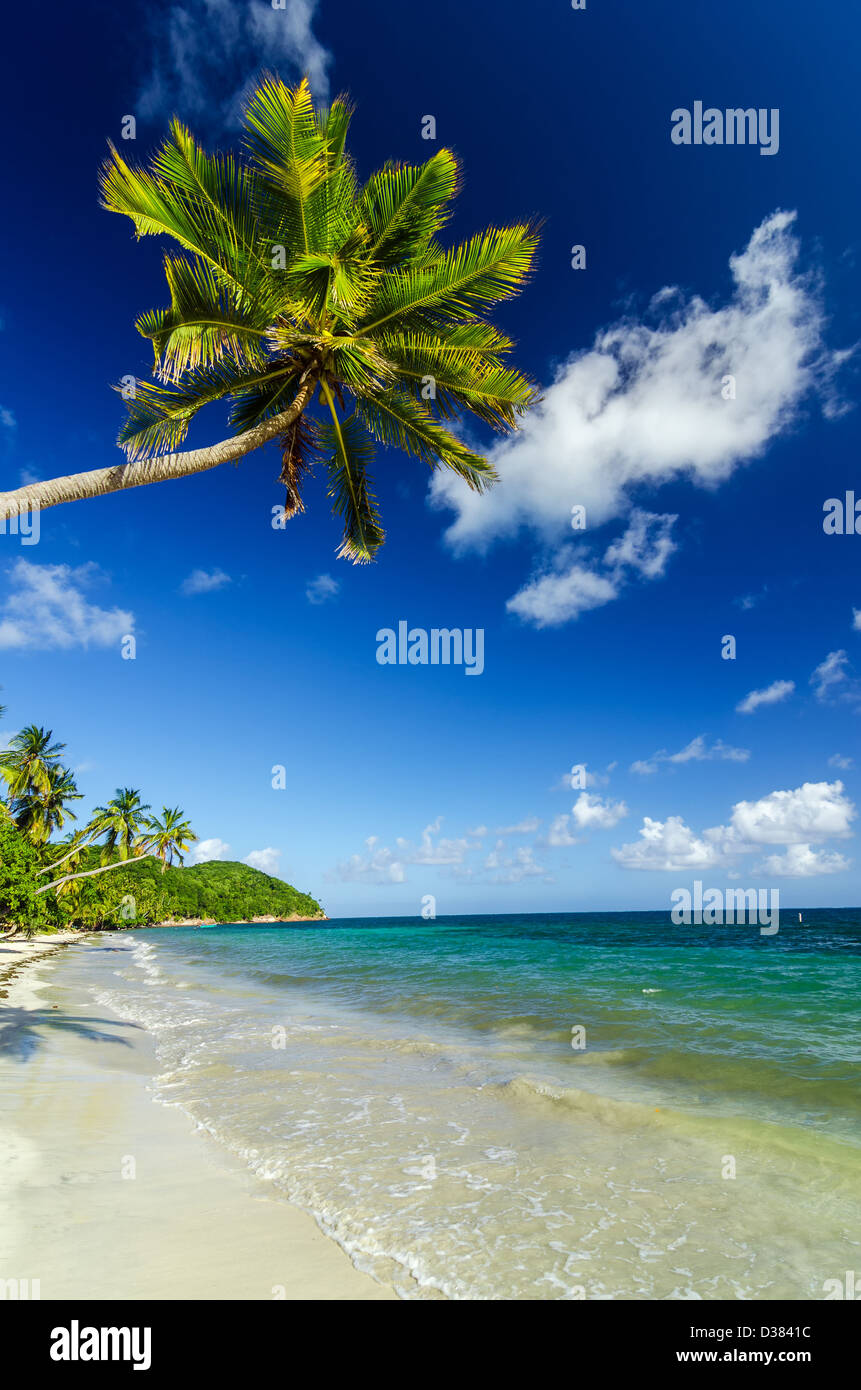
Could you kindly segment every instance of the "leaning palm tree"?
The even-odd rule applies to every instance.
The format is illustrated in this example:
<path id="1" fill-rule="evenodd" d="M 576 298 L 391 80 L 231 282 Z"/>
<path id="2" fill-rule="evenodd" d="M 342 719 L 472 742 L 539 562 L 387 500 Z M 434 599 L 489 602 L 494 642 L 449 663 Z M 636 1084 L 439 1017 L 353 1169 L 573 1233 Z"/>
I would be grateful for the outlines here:
<path id="1" fill-rule="evenodd" d="M 513 344 L 487 320 L 488 311 L 524 286 L 538 246 L 534 224 L 494 227 L 446 250 L 438 240 L 460 182 L 459 162 L 444 148 L 421 166 L 387 164 L 361 185 L 344 147 L 352 110 L 343 98 L 316 112 L 306 80 L 293 90 L 269 76 L 253 92 L 244 111 L 244 158 L 207 154 L 177 119 L 148 168 L 131 166 L 114 147 L 100 179 L 104 206 L 133 220 L 138 236 L 165 234 L 179 247 L 163 261 L 171 304 L 144 314 L 136 326 L 154 345 L 156 381 L 135 383 L 119 441 L 130 462 L 33 485 L 0 496 L 0 517 L 194 473 L 240 458 L 270 440 L 280 440 L 286 518 L 303 510 L 302 481 L 316 456 L 324 460 L 329 497 L 344 527 L 340 554 L 356 561 L 371 560 L 385 538 L 368 477 L 376 443 L 397 447 L 432 467 L 446 466 L 479 492 L 496 479 L 491 465 L 448 428 L 466 412 L 506 433 L 536 398 L 533 384 L 505 361 Z M 212 402 L 228 403 L 233 437 L 203 448 L 177 453 L 197 412 Z"/>
<path id="2" fill-rule="evenodd" d="M 189 821 L 185 820 L 183 811 L 179 807 L 171 809 L 164 806 L 161 821 L 156 817 L 151 817 L 144 827 L 143 840 L 148 850 L 153 850 L 161 861 L 162 873 L 172 864 L 175 856 L 182 865 L 184 861 L 184 854 L 198 838 L 194 832 Z"/>

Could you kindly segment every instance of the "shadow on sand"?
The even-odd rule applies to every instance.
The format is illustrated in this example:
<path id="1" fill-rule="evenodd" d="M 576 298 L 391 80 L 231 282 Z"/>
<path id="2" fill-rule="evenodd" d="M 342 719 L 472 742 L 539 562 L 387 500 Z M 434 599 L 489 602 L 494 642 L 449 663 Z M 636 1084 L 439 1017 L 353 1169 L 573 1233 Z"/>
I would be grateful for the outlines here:
<path id="1" fill-rule="evenodd" d="M 132 1044 L 128 1038 L 117 1035 L 116 1029 L 133 1029 L 141 1031 L 139 1025 L 119 1020 L 67 1014 L 49 1008 L 29 1009 L 2 1007 L 0 1011 L 0 1056 L 19 1061 L 28 1061 L 44 1042 L 42 1030 L 49 1028 L 91 1041 L 111 1043 L 130 1048 Z"/>

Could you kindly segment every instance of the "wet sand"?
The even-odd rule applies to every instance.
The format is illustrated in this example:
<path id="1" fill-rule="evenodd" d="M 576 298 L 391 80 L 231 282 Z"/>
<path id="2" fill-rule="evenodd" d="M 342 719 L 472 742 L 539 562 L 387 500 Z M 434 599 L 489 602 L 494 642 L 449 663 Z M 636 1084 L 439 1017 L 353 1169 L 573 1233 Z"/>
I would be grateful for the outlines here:
<path id="1" fill-rule="evenodd" d="M 0 1171 L 0 1279 L 39 1280 L 42 1299 L 238 1299 L 367 1300 L 396 1298 L 394 1291 L 355 1269 L 345 1253 L 322 1233 L 309 1213 L 267 1195 L 266 1185 L 235 1164 L 181 1112 L 154 1102 L 147 1087 L 157 1064 L 150 1034 L 95 1004 L 82 987 L 64 980 L 62 941 L 56 937 L 0 943 Z M 110 936 L 76 939 L 71 951 L 110 950 Z"/>

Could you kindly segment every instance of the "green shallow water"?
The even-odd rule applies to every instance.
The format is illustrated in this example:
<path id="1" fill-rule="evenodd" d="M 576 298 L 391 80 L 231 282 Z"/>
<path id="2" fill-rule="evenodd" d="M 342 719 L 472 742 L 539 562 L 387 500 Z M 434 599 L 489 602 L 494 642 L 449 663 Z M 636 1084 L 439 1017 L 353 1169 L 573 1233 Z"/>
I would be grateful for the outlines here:
<path id="1" fill-rule="evenodd" d="M 307 1207 L 360 1265 L 411 1297 L 620 1298 L 821 1298 L 823 1283 L 861 1265 L 861 1090 L 859 1080 L 861 912 L 812 911 L 768 938 L 755 927 L 675 927 L 659 913 L 347 921 L 303 926 L 134 932 L 116 940 L 123 952 L 93 953 L 85 966 L 106 1003 L 154 1030 L 161 1062 L 159 1098 L 181 1106 L 285 1196 Z M 585 1048 L 572 1048 L 572 1029 L 585 1029 Z"/>

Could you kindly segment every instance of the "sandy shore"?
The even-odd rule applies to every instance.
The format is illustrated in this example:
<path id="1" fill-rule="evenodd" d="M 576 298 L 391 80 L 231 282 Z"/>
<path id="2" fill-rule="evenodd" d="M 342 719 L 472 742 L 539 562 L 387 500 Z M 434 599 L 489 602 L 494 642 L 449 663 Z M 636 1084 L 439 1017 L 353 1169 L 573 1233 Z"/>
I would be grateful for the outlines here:
<path id="1" fill-rule="evenodd" d="M 154 1103 L 147 1087 L 157 1065 L 150 1035 L 96 1004 L 63 959 L 78 951 L 111 951 L 110 937 L 96 936 L 82 940 L 77 934 L 65 935 L 0 943 L 0 1279 L 39 1279 L 42 1299 L 395 1299 L 395 1293 L 357 1270 L 334 1242 L 325 1237 L 309 1214 L 267 1194 L 267 1188 L 233 1161 L 180 1112 Z M 79 944 L 63 950 L 66 935 Z"/>

